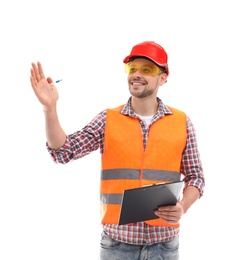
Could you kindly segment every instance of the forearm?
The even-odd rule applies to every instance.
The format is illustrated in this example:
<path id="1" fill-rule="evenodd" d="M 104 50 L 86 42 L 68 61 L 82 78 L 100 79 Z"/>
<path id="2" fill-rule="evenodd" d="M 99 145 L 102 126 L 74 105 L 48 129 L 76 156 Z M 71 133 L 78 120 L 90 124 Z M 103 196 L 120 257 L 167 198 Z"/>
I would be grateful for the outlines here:
<path id="1" fill-rule="evenodd" d="M 184 213 L 185 214 L 192 204 L 199 199 L 200 194 L 198 189 L 196 187 L 192 186 L 189 186 L 185 188 L 183 192 L 183 197 L 180 203 L 182 205 Z"/>
<path id="2" fill-rule="evenodd" d="M 48 145 L 50 148 L 55 150 L 63 146 L 66 140 L 66 135 L 60 124 L 57 113 L 56 106 L 55 107 L 49 108 L 44 108 L 45 120 L 46 132 L 46 136 Z"/>

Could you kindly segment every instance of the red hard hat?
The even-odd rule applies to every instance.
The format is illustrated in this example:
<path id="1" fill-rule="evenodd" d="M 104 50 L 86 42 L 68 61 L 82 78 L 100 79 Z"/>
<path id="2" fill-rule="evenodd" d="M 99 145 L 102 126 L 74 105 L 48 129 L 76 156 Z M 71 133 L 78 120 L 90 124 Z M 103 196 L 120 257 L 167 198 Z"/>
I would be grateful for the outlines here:
<path id="1" fill-rule="evenodd" d="M 168 63 L 168 56 L 165 50 L 158 44 L 153 41 L 145 41 L 143 42 L 138 44 L 133 47 L 130 54 L 125 58 L 124 58 L 123 62 L 126 63 L 130 61 L 132 57 L 141 56 L 148 58 L 154 62 L 158 65 L 165 68 L 167 76 L 169 74 Z"/>

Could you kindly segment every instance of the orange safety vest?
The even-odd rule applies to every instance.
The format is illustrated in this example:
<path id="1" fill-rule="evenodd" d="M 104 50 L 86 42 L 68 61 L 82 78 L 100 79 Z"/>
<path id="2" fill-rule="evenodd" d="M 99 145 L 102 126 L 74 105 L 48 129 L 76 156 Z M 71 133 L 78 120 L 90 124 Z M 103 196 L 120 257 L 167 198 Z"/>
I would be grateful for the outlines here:
<path id="1" fill-rule="evenodd" d="M 181 174 L 179 173 L 182 154 L 186 144 L 186 117 L 184 113 L 176 109 L 168 107 L 174 114 L 166 115 L 155 122 L 149 127 L 148 141 L 145 150 L 143 144 L 143 140 L 140 123 L 138 119 L 120 113 L 122 106 L 116 108 L 107 110 L 104 140 L 104 152 L 102 156 L 101 187 L 100 185 L 101 205 L 101 219 L 103 224 L 118 224 L 123 192 L 126 189 L 136 188 L 155 183 L 176 181 L 180 180 Z M 175 226 L 159 219 L 144 221 L 150 225 L 161 226 Z"/>

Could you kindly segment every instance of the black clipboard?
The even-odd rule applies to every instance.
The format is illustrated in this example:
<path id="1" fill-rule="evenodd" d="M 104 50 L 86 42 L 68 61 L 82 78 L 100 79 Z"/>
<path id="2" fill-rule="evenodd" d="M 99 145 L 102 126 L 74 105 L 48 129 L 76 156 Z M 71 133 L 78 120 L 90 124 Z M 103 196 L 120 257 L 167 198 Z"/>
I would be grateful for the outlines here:
<path id="1" fill-rule="evenodd" d="M 181 195 L 184 184 L 184 181 L 176 181 L 178 182 L 164 183 L 159 183 L 138 188 L 130 189 L 124 191 L 122 201 L 121 209 L 119 219 L 119 225 L 128 224 L 148 220 L 160 218 L 154 214 L 154 210 L 161 206 L 174 205 L 178 202 Z"/>

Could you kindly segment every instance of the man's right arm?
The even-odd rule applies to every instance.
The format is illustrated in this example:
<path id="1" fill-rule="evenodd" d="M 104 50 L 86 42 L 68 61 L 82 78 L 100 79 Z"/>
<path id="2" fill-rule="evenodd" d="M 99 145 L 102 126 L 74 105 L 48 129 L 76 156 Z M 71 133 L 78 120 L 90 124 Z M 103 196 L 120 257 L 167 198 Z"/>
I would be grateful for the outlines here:
<path id="1" fill-rule="evenodd" d="M 66 140 L 66 135 L 61 126 L 58 119 L 57 110 L 57 102 L 59 95 L 56 87 L 53 83 L 53 80 L 49 77 L 46 78 L 43 71 L 41 63 L 37 61 L 37 64 L 33 63 L 32 64 L 30 80 L 31 81 L 31 85 L 36 96 L 42 105 L 43 105 L 45 117 L 46 135 L 48 145 L 50 148 L 55 150 L 63 146 Z"/>
<path id="2" fill-rule="evenodd" d="M 56 150 L 63 146 L 66 140 L 66 134 L 64 131 L 61 126 L 58 118 L 56 106 L 55 106 L 51 108 L 44 107 L 45 121 L 46 133 L 47 143 L 48 145 L 51 149 Z"/>

